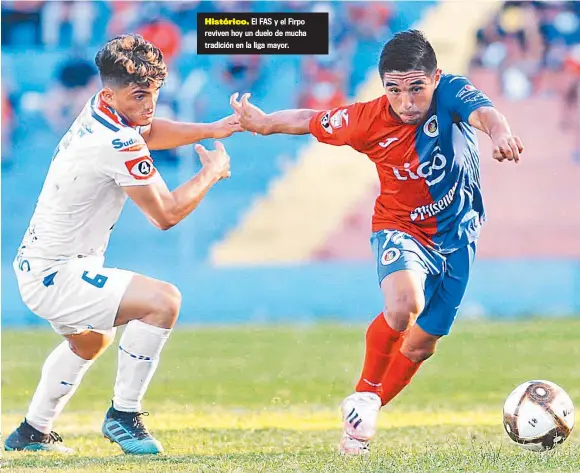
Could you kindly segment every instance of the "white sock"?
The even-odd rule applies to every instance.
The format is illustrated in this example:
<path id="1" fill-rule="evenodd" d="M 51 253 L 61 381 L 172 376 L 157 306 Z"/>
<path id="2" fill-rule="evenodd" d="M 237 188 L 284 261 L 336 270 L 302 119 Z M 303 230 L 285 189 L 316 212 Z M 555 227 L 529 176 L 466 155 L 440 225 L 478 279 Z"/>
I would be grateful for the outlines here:
<path id="1" fill-rule="evenodd" d="M 158 327 L 144 323 L 138 320 L 132 320 L 127 325 L 119 343 L 118 368 L 114 390 L 113 407 L 119 411 L 130 412 L 141 412 L 141 402 L 159 362 L 160 353 L 172 330 Z"/>
<path id="2" fill-rule="evenodd" d="M 54 420 L 61 412 L 78 387 L 84 374 L 95 360 L 85 360 L 74 353 L 69 346 L 69 342 L 65 340 L 48 356 L 43 366 L 41 378 L 26 415 L 27 422 L 36 429 L 44 433 L 50 433 Z"/>

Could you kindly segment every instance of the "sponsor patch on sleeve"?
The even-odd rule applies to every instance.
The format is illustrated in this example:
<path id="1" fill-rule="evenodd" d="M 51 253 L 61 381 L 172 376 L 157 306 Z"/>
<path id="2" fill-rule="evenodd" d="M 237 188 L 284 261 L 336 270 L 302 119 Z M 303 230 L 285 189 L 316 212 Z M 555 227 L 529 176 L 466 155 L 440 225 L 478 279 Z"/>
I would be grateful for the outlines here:
<path id="1" fill-rule="evenodd" d="M 144 180 L 149 178 L 155 175 L 156 171 L 152 160 L 150 156 L 143 156 L 129 161 L 124 162 L 126 167 L 131 176 L 138 180 Z"/>
<path id="2" fill-rule="evenodd" d="M 132 138 L 128 140 L 124 141 L 116 137 L 111 143 L 114 149 L 123 152 L 134 152 L 139 151 L 145 147 L 145 143 L 140 143 Z"/>
<path id="3" fill-rule="evenodd" d="M 337 129 L 341 128 L 343 125 L 343 122 L 346 127 L 349 119 L 348 115 L 348 111 L 346 109 L 342 109 L 334 113 L 334 114 L 330 119 L 330 123 L 332 127 L 332 128 Z"/>
<path id="4" fill-rule="evenodd" d="M 333 132 L 332 126 L 330 124 L 330 111 L 328 111 L 322 116 L 321 121 L 321 125 L 322 127 L 327 133 L 332 134 Z"/>
<path id="5" fill-rule="evenodd" d="M 488 100 L 488 97 L 481 91 L 470 84 L 466 84 L 456 95 L 456 99 L 457 98 L 465 103 L 474 102 L 481 100 Z"/>

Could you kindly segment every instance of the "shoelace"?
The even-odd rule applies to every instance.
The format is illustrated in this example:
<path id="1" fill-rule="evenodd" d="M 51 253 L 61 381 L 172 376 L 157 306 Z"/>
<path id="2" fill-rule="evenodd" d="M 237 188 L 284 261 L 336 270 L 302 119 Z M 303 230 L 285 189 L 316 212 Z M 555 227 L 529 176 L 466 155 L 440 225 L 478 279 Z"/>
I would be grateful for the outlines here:
<path id="1" fill-rule="evenodd" d="M 136 429 L 138 430 L 139 434 L 139 438 L 141 438 L 145 437 L 149 435 L 149 433 L 147 429 L 143 423 L 142 417 L 147 416 L 149 416 L 149 412 L 144 412 L 136 413 L 136 414 L 133 419 L 133 423 Z"/>
<path id="2" fill-rule="evenodd" d="M 46 434 L 41 437 L 38 441 L 34 434 L 31 435 L 30 438 L 31 441 L 37 441 L 40 443 L 51 444 L 49 443 L 63 442 L 63 440 L 61 436 L 56 432 L 52 431 L 48 434 Z"/>
<path id="3" fill-rule="evenodd" d="M 149 412 L 143 411 L 145 412 L 129 413 L 122 413 L 118 416 L 116 420 L 134 427 L 134 434 L 137 439 L 141 439 L 149 436 L 150 435 L 147 429 L 143 423 L 142 417 L 149 416 Z"/>
<path id="4" fill-rule="evenodd" d="M 56 432 L 55 431 L 51 431 L 49 435 L 49 443 L 62 442 L 63 442 L 63 440 L 61 436 Z"/>

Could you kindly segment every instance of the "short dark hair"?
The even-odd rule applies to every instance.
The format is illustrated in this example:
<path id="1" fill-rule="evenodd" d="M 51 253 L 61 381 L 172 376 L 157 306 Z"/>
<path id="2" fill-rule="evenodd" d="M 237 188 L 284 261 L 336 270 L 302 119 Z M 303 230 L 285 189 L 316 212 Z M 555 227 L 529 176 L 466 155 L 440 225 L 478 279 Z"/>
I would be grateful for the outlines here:
<path id="1" fill-rule="evenodd" d="M 129 34 L 116 37 L 105 44 L 96 54 L 95 61 L 103 84 L 123 87 L 133 84 L 148 86 L 154 81 L 163 83 L 167 76 L 167 67 L 163 60 L 163 53 L 150 42 L 145 40 L 142 36 L 135 34 Z"/>
<path id="2" fill-rule="evenodd" d="M 382 80 L 385 73 L 394 71 L 403 72 L 418 70 L 424 71 L 426 75 L 432 75 L 437 69 L 437 60 L 435 52 L 433 48 L 422 32 L 414 29 L 410 29 L 395 34 L 393 38 L 386 43 L 381 52 L 378 69 Z"/>

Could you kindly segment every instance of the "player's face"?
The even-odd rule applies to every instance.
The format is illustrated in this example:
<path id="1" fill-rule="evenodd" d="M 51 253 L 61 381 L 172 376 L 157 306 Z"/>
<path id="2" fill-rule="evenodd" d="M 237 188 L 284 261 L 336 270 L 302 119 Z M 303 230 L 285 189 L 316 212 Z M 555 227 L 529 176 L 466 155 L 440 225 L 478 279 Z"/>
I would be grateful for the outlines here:
<path id="1" fill-rule="evenodd" d="M 425 119 L 430 107 L 435 89 L 440 79 L 441 73 L 439 69 L 432 76 L 428 76 L 422 71 L 396 72 L 388 72 L 383 75 L 383 83 L 388 100 L 393 111 L 405 124 L 416 124 L 420 123 Z"/>
<path id="2" fill-rule="evenodd" d="M 151 124 L 153 118 L 161 84 L 154 81 L 148 86 L 134 84 L 121 88 L 108 88 L 104 89 L 103 97 L 107 103 L 126 119 L 133 126 L 145 126 Z"/>

